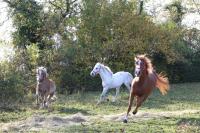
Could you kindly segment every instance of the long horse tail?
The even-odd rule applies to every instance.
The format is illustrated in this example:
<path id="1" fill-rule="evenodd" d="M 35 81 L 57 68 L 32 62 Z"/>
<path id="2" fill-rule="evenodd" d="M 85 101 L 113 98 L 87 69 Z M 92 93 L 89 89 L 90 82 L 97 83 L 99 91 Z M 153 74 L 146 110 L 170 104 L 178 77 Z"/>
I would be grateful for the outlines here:
<path id="1" fill-rule="evenodd" d="M 132 74 L 128 72 L 129 81 L 132 83 L 133 78 Z"/>
<path id="2" fill-rule="evenodd" d="M 131 90 L 131 86 L 133 78 L 132 74 L 128 72 L 126 72 L 127 77 L 126 75 L 127 78 L 126 78 L 124 83 L 128 90 L 130 91 Z"/>
<path id="3" fill-rule="evenodd" d="M 156 75 L 157 80 L 156 83 L 156 87 L 159 88 L 159 89 L 163 96 L 164 95 L 168 93 L 166 92 L 168 92 L 170 88 L 168 78 L 161 73 L 159 74 L 155 73 Z"/>

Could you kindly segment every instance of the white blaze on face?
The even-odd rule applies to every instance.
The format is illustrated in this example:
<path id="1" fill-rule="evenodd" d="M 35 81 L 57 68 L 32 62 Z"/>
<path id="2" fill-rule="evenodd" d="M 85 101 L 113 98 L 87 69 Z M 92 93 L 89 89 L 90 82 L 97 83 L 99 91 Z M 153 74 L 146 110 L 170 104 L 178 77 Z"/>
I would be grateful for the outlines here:
<path id="1" fill-rule="evenodd" d="M 36 69 L 36 80 L 39 81 L 39 69 Z"/>
<path id="2" fill-rule="evenodd" d="M 43 67 L 39 67 L 36 71 L 36 78 L 38 82 L 42 80 L 43 80 L 44 76 L 43 78 L 44 75 L 42 74 L 45 73 L 46 78 L 47 76 L 47 69 Z"/>
<path id="3" fill-rule="evenodd" d="M 141 65 L 142 61 L 138 59 L 138 60 L 135 61 L 135 77 L 136 77 L 140 76 L 141 72 L 140 73 L 141 69 Z"/>
<path id="4" fill-rule="evenodd" d="M 95 76 L 97 73 L 98 75 L 101 67 L 101 64 L 99 63 L 97 63 L 94 67 L 90 74 L 91 76 Z"/>
<path id="5" fill-rule="evenodd" d="M 41 77 L 41 71 L 39 67 L 37 70 L 37 76 L 36 74 L 37 81 L 40 81 Z"/>

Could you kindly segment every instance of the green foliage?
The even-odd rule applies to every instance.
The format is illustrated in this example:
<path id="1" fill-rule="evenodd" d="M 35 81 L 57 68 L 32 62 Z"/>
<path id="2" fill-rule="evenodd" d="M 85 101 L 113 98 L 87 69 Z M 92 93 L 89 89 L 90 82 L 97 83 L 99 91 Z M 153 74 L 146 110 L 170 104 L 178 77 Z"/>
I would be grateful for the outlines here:
<path id="1" fill-rule="evenodd" d="M 0 63 L 0 92 L 1 90 L 0 97 L 1 101 L 0 108 L 9 108 L 11 106 L 15 105 L 15 103 L 19 103 L 22 99 L 23 95 L 23 91 L 22 86 L 23 86 L 22 79 L 23 81 L 22 76 L 16 69 L 14 65 L 5 61 Z"/>
<path id="2" fill-rule="evenodd" d="M 14 27 L 17 29 L 13 34 L 14 45 L 22 48 L 26 48 L 26 46 L 30 45 L 33 43 L 38 43 L 40 46 L 42 38 L 41 33 L 43 23 L 41 17 L 42 6 L 38 5 L 38 3 L 34 0 L 28 0 L 30 1 L 24 0 L 16 0 L 11 2 L 9 6 L 13 8 L 12 14 L 14 15 L 13 22 Z"/>
<path id="3" fill-rule="evenodd" d="M 33 45 L 27 46 L 27 55 L 29 58 L 30 63 L 28 63 L 34 67 L 38 66 L 37 65 L 37 63 L 39 56 L 39 50 L 36 44 L 31 44 Z"/>
<path id="4" fill-rule="evenodd" d="M 82 22 L 78 31 L 78 44 L 83 48 L 79 51 L 84 51 L 86 56 L 82 56 L 78 59 L 85 57 L 91 59 L 85 61 L 92 62 L 89 64 L 94 64 L 99 61 L 109 65 L 114 72 L 117 71 L 124 70 L 132 72 L 134 68 L 134 55 L 138 53 L 146 53 L 151 56 L 154 57 L 159 54 L 164 54 L 165 64 L 176 62 L 181 55 L 176 50 L 174 44 L 179 36 L 176 29 L 161 28 L 161 27 L 154 24 L 151 20 L 144 16 L 140 16 L 136 15 L 136 11 L 134 7 L 133 9 L 135 3 L 124 1 L 117 1 L 117 0 L 110 3 L 106 3 L 106 1 L 85 1 L 85 2 L 81 18 Z"/>
<path id="5" fill-rule="evenodd" d="M 181 0 L 175 0 L 174 2 L 166 7 L 166 9 L 170 11 L 170 15 L 172 16 L 170 16 L 172 21 L 173 21 L 180 26 L 184 13 L 185 15 L 184 9 L 182 5 Z"/>
<path id="6" fill-rule="evenodd" d="M 24 66 L 23 78 L 28 79 L 23 83 L 26 85 L 32 84 L 35 80 L 35 68 L 38 66 L 46 66 L 51 79 L 56 81 L 57 88 L 58 92 L 65 93 L 71 93 L 79 91 L 92 90 L 101 90 L 101 81 L 99 77 L 95 78 L 91 78 L 89 74 L 96 62 L 101 62 L 107 65 L 115 72 L 124 70 L 132 73 L 134 69 L 134 56 L 137 54 L 147 54 L 152 60 L 157 72 L 163 71 L 169 77 L 171 82 L 199 81 L 200 79 L 195 72 L 198 71 L 199 55 L 199 41 L 198 30 L 194 30 L 188 31 L 177 25 L 181 20 L 184 13 L 179 1 L 175 2 L 167 7 L 171 14 L 174 15 L 170 21 L 164 24 L 160 25 L 153 23 L 151 19 L 144 14 L 138 16 L 137 11 L 136 1 L 120 0 L 83 0 L 82 2 L 67 0 L 48 1 L 44 5 L 39 3 L 34 0 L 26 1 L 13 0 L 9 2 L 14 19 L 14 25 L 16 30 L 13 34 L 13 42 L 17 50 L 16 54 L 17 58 L 16 67 Z"/>

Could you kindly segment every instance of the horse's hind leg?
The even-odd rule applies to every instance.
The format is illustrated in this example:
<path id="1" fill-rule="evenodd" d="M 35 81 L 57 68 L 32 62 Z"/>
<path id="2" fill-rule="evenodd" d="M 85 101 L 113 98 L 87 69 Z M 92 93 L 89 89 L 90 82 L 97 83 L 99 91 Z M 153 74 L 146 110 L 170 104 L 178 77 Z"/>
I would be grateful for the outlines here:
<path id="1" fill-rule="evenodd" d="M 132 113 L 135 114 L 137 113 L 138 109 L 146 99 L 148 96 L 149 95 L 144 95 L 140 97 L 138 95 L 136 98 L 136 107 Z"/>
<path id="2" fill-rule="evenodd" d="M 131 109 L 133 103 L 134 97 L 134 96 L 131 92 L 129 98 L 129 103 L 127 113 L 125 117 L 123 122 L 126 123 L 127 123 L 128 117 L 128 115 Z"/>
<path id="3" fill-rule="evenodd" d="M 120 87 L 118 87 L 117 89 L 116 87 L 116 92 L 115 96 L 114 96 L 112 101 L 115 102 L 119 93 L 120 89 Z"/>

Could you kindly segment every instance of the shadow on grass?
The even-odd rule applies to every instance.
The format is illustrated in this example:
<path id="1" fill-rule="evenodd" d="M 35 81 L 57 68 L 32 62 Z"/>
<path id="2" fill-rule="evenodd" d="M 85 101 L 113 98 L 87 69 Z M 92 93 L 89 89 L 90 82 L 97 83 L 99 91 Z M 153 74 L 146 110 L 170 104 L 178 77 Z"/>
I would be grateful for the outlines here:
<path id="1" fill-rule="evenodd" d="M 88 110 L 85 110 L 76 108 L 72 108 L 61 107 L 57 109 L 59 110 L 58 111 L 61 113 L 68 114 L 72 114 L 79 113 L 79 112 L 85 115 L 90 115 L 92 114 L 88 113 Z"/>
<path id="2" fill-rule="evenodd" d="M 22 112 L 27 110 L 21 108 L 18 106 L 2 106 L 4 107 L 0 107 L 0 112 Z"/>
<path id="3" fill-rule="evenodd" d="M 186 126 L 184 125 L 190 126 L 200 126 L 200 118 L 183 118 L 179 120 L 177 124 L 179 126 Z M 200 127 L 199 127 L 199 128 L 200 128 Z"/>

